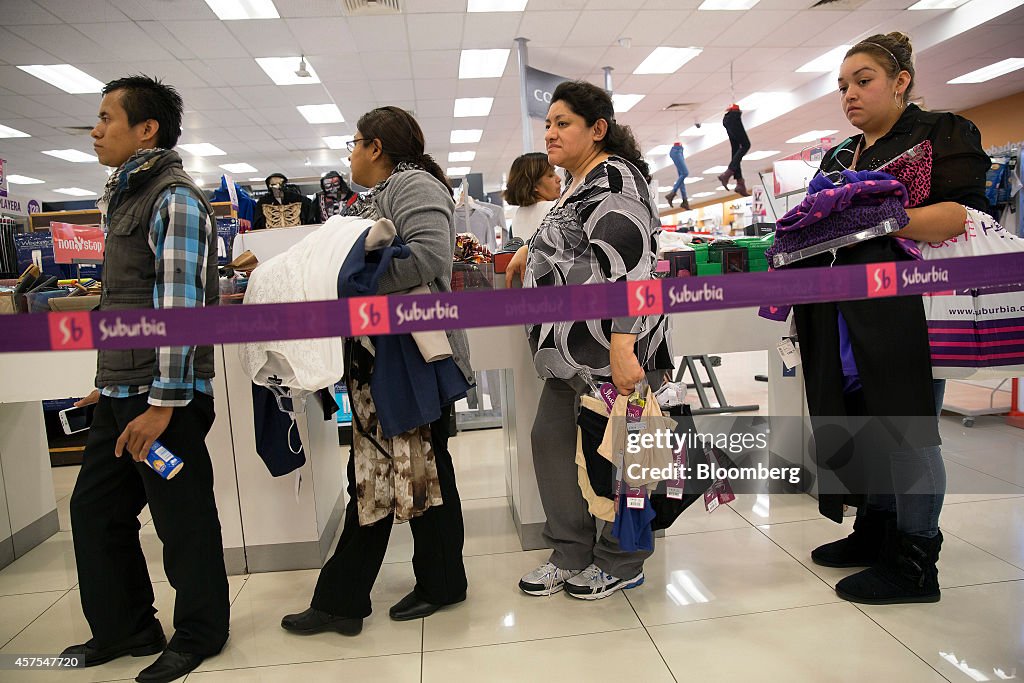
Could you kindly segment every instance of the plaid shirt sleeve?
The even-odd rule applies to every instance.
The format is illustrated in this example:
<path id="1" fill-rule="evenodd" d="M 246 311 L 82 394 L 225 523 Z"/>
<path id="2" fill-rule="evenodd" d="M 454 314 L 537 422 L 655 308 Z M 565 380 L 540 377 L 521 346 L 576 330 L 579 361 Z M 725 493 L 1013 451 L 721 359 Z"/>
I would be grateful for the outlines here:
<path id="1" fill-rule="evenodd" d="M 160 198 L 150 232 L 150 245 L 156 257 L 156 282 L 154 290 L 154 308 L 185 308 L 205 306 L 205 284 L 209 237 L 214 228 L 212 219 L 201 202 L 186 187 L 174 187 L 167 190 Z M 185 406 L 191 401 L 195 385 L 193 371 L 194 346 L 159 347 L 154 379 L 149 392 L 148 404 L 158 406 Z"/>

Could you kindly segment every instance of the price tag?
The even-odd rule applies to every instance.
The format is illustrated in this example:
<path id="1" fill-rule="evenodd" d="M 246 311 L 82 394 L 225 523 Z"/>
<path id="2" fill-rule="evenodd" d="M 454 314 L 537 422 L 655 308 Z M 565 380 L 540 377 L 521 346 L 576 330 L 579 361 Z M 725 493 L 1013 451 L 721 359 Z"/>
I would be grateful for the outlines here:
<path id="1" fill-rule="evenodd" d="M 791 339 L 785 338 L 777 345 L 777 350 L 786 368 L 790 369 L 794 368 L 800 364 L 800 357 Z"/>
<path id="2" fill-rule="evenodd" d="M 681 500 L 683 496 L 683 488 L 678 486 L 666 486 L 666 497 L 672 499 Z"/>
<path id="3" fill-rule="evenodd" d="M 704 502 L 707 512 L 713 512 L 719 505 L 719 500 L 716 492 L 714 486 L 713 486 L 704 493 Z"/>
<path id="4" fill-rule="evenodd" d="M 627 495 L 627 508 L 634 509 L 644 509 L 646 501 L 642 488 L 629 488 Z"/>

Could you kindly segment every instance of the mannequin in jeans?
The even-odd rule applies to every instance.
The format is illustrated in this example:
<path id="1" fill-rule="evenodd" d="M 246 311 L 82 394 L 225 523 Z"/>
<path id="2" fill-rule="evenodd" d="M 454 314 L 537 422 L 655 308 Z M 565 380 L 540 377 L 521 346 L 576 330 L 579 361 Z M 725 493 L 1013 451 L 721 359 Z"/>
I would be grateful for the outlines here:
<path id="1" fill-rule="evenodd" d="M 741 168 L 741 160 L 749 152 L 751 144 L 742 122 L 742 112 L 737 104 L 732 104 L 727 110 L 723 118 L 723 124 L 728 135 L 731 146 L 731 158 L 726 172 L 717 177 L 724 188 L 728 190 L 728 181 L 734 177 L 736 181 L 734 191 L 741 196 L 749 196 L 750 194 L 746 187 Z"/>
<path id="2" fill-rule="evenodd" d="M 908 102 L 915 76 L 910 39 L 902 33 L 872 36 L 852 47 L 846 54 L 838 76 L 840 100 L 847 119 L 863 133 L 840 144 L 853 152 L 841 162 L 827 152 L 821 171 L 874 169 L 927 138 L 935 150 L 929 196 L 917 206 L 906 210 L 911 222 L 895 235 L 919 241 L 938 242 L 963 234 L 966 215 L 965 206 L 984 209 L 985 173 L 990 162 L 980 146 L 980 135 L 973 123 L 956 115 L 927 112 Z M 869 567 L 837 583 L 836 593 L 845 600 L 873 604 L 939 601 L 940 594 L 936 564 L 943 539 L 938 524 L 947 480 L 938 444 L 890 454 L 891 489 L 883 494 L 870 495 L 859 509 L 853 532 L 848 538 L 818 547 L 811 554 L 815 564 L 837 567 Z M 931 387 L 913 385 L 899 389 L 918 399 L 934 399 L 936 414 L 941 410 L 944 382 L 933 380 Z M 916 333 L 909 321 L 902 333 L 909 338 Z"/>
<path id="3" fill-rule="evenodd" d="M 670 150 L 669 155 L 677 170 L 677 179 L 670 192 L 666 195 L 666 199 L 671 207 L 678 193 L 681 200 L 680 206 L 685 210 L 689 210 L 689 204 L 685 188 L 685 180 L 689 175 L 684 156 L 684 151 L 681 143 L 675 142 Z"/>

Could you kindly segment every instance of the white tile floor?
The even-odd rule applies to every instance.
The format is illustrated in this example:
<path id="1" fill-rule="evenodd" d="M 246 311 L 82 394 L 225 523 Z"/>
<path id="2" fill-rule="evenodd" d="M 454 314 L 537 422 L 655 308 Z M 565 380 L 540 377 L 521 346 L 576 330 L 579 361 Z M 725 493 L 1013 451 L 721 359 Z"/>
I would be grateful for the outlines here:
<path id="1" fill-rule="evenodd" d="M 1007 427 L 995 418 L 980 418 L 974 429 L 964 429 L 956 417 L 944 417 L 941 423 L 950 478 L 991 486 L 990 493 L 952 496 L 940 519 L 946 538 L 940 565 L 943 599 L 938 605 L 865 607 L 839 601 L 831 587 L 847 572 L 814 566 L 807 554 L 816 545 L 849 532 L 820 517 L 814 500 L 805 496 L 745 496 L 709 515 L 695 505 L 672 527 L 645 568 L 646 584 L 599 602 L 576 601 L 562 594 L 546 598 L 526 597 L 515 588 L 521 574 L 546 560 L 547 551 L 521 552 L 504 494 L 504 472 L 497 431 L 463 433 L 451 442 L 464 502 L 469 600 L 422 621 L 390 622 L 386 610 L 412 587 L 411 542 L 407 524 L 397 528 L 373 594 L 375 609 L 358 638 L 329 634 L 298 638 L 279 629 L 281 615 L 306 607 L 317 573 L 310 570 L 232 577 L 232 637 L 222 655 L 208 660 L 188 681 L 449 681 L 809 681 L 973 681 L 1024 680 L 1024 431 Z M 88 630 L 80 609 L 70 531 L 62 531 L 0 573 L 0 653 L 46 653 L 87 638 Z M 129 679 L 150 660 L 126 658 L 89 670 L 14 675 L 0 671 L 0 680 L 104 681 Z M 173 592 L 160 567 L 160 543 L 144 513 L 143 544 L 155 584 L 159 615 L 169 632 Z M 58 468 L 54 480 L 64 519 L 76 468 Z"/>

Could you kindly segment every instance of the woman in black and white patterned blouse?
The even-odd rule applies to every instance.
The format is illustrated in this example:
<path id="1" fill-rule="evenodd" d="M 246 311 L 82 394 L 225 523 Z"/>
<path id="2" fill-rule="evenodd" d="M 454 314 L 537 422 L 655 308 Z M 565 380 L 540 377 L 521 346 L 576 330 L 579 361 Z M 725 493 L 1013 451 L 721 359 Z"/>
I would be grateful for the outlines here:
<path id="1" fill-rule="evenodd" d="M 571 596 L 586 599 L 601 599 L 620 589 L 636 587 L 643 582 L 643 563 L 651 551 L 621 551 L 609 525 L 595 542 L 596 527 L 578 487 L 575 459 L 577 399 L 591 381 L 610 380 L 621 394 L 630 394 L 645 375 L 672 368 L 665 316 L 546 323 L 530 326 L 528 333 L 538 373 L 545 381 L 532 434 L 534 463 L 546 521 L 543 537 L 554 549 L 549 562 L 523 577 L 519 587 L 530 595 L 547 595 L 565 589 Z M 567 170 L 568 187 L 544 219 L 536 235 L 514 257 L 508 268 L 507 283 L 520 274 L 526 287 L 573 285 L 650 279 L 654 270 L 660 221 L 650 197 L 648 167 L 629 128 L 615 122 L 613 104 L 607 92 L 585 81 L 565 82 L 554 91 L 546 122 L 545 142 L 550 164 Z"/>

